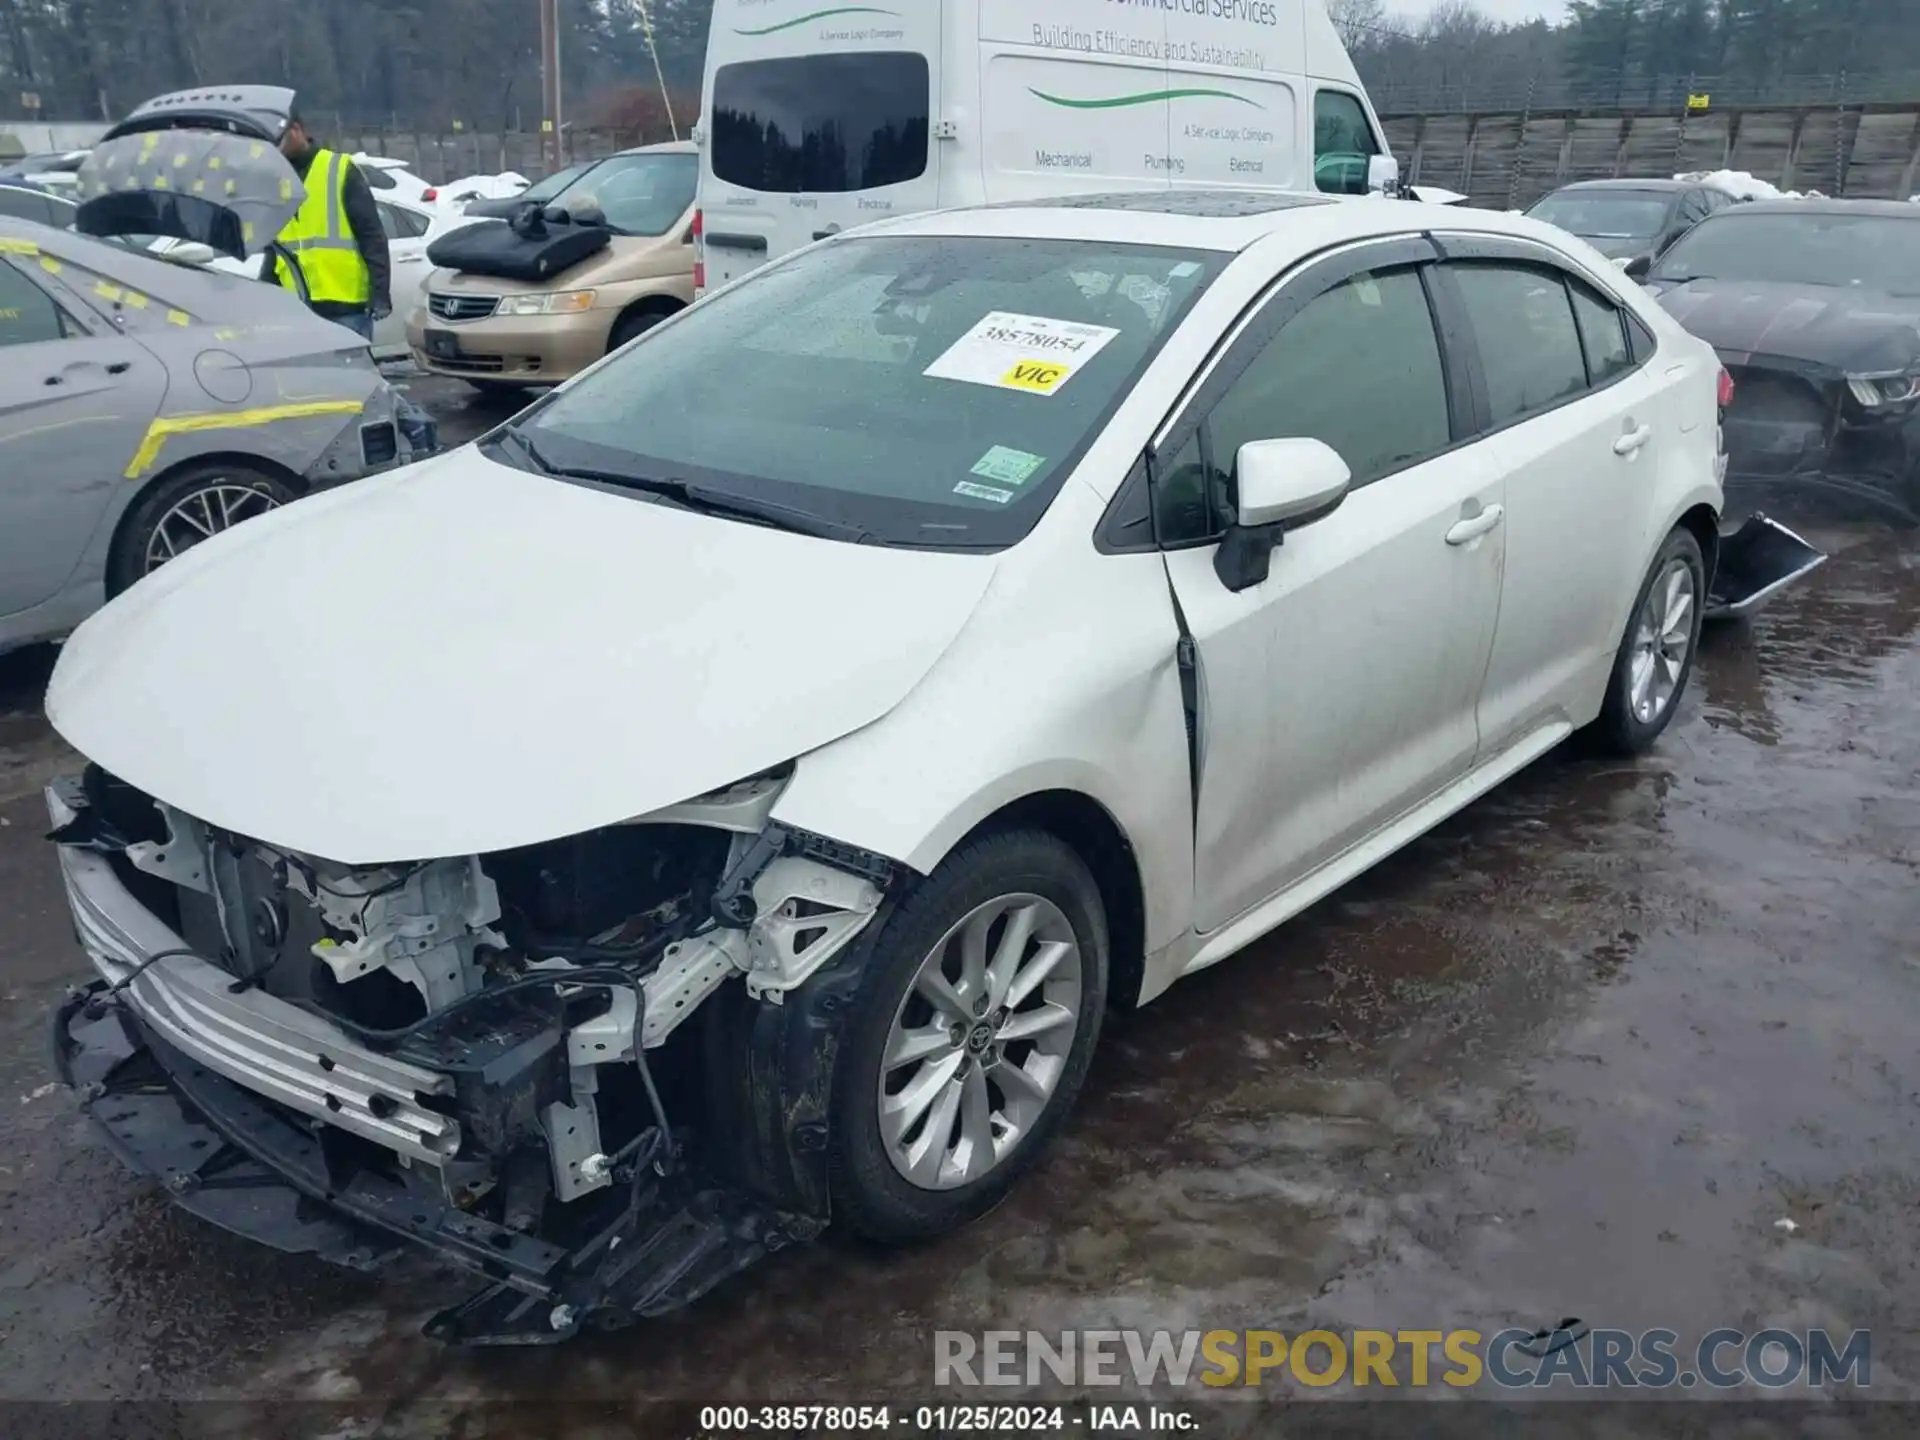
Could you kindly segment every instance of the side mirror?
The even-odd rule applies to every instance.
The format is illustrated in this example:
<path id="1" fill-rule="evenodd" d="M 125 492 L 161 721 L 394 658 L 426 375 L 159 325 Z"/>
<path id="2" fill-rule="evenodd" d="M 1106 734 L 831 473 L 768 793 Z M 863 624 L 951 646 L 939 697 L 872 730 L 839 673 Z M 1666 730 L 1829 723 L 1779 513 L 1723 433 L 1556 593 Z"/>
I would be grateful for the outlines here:
<path id="1" fill-rule="evenodd" d="M 201 267 L 209 265 L 218 258 L 218 252 L 210 245 L 195 241 L 183 241 L 174 245 L 164 252 L 163 258 L 180 265 Z"/>
<path id="2" fill-rule="evenodd" d="M 1216 552 L 1214 566 L 1221 583 L 1236 593 L 1263 583 L 1268 576 L 1272 551 L 1282 545 L 1285 533 L 1322 519 L 1341 505 L 1351 487 L 1351 470 L 1337 452 L 1319 439 L 1294 438 L 1251 442 L 1241 447 L 1236 458 L 1238 501 L 1236 524 L 1228 531 Z"/>
<path id="3" fill-rule="evenodd" d="M 1377 154 L 1369 157 L 1367 165 L 1367 189 L 1369 193 L 1390 195 L 1398 193 L 1400 188 L 1400 171 L 1397 159 L 1389 155 Z"/>
<path id="4" fill-rule="evenodd" d="M 1653 260 L 1652 255 L 1642 254 L 1633 257 L 1624 264 L 1623 269 L 1627 277 L 1637 280 L 1644 280 L 1650 272 Z"/>

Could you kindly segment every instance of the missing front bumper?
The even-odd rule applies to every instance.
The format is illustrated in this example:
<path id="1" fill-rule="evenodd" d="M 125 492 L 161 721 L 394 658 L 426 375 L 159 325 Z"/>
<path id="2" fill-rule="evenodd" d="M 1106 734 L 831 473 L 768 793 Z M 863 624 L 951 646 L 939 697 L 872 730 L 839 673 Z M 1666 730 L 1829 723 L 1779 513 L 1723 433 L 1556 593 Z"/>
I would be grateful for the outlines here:
<path id="1" fill-rule="evenodd" d="M 1736 531 L 1722 536 L 1706 613 L 1707 619 L 1733 619 L 1751 615 L 1784 590 L 1807 576 L 1826 562 L 1827 556 L 1793 531 L 1766 516 L 1756 512 Z"/>
<path id="2" fill-rule="evenodd" d="M 484 1290 L 428 1322 L 430 1336 L 463 1345 L 554 1344 L 584 1328 L 607 1329 L 677 1310 L 767 1255 L 819 1232 L 821 1221 L 770 1209 L 737 1189 L 713 1184 L 666 1156 L 640 1151 L 617 1187 L 564 1235 L 532 1235 L 464 1211 L 389 1171 L 360 1164 L 333 1128 L 262 1099 L 166 1044 L 100 981 L 70 997 L 53 1018 L 54 1065 L 124 1164 L 159 1181 L 183 1209 L 226 1230 L 274 1248 L 364 1270 L 377 1268 L 411 1245 L 487 1280 Z"/>

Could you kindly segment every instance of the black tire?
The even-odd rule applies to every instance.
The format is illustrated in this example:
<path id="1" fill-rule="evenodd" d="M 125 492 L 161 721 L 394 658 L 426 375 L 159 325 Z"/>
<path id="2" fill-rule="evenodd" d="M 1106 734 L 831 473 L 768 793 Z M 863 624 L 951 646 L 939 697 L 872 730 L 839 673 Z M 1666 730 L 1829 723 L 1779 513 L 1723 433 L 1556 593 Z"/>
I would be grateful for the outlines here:
<path id="1" fill-rule="evenodd" d="M 663 308 L 649 308 L 631 311 L 622 315 L 612 328 L 606 353 L 612 353 L 669 318 L 676 311 Z"/>
<path id="2" fill-rule="evenodd" d="M 1588 733 L 1595 749 L 1614 756 L 1634 756 L 1647 752 L 1670 723 L 1681 703 L 1697 657 L 1707 591 L 1704 560 L 1697 538 L 1682 526 L 1669 534 L 1638 590 L 1616 657 L 1601 714 Z M 1642 719 L 1635 711 L 1632 696 L 1636 640 L 1643 611 L 1656 584 L 1676 565 L 1684 565 L 1691 573 L 1694 599 L 1686 652 L 1670 697 L 1651 719 Z"/>
<path id="3" fill-rule="evenodd" d="M 109 556 L 106 579 L 108 598 L 119 595 L 158 566 L 148 562 L 158 529 L 182 503 L 201 492 L 209 492 L 209 504 L 213 495 L 236 486 L 259 496 L 265 503 L 215 506 L 213 514 L 231 514 L 235 524 L 298 499 L 301 492 L 285 477 L 261 467 L 240 462 L 190 463 L 165 475 L 148 486 L 123 518 Z M 176 525 L 169 535 L 179 535 L 175 553 L 182 553 L 201 537 L 192 537 L 192 527 Z"/>
<path id="4" fill-rule="evenodd" d="M 1039 1158 L 1071 1110 L 1087 1075 L 1105 1009 L 1109 961 L 1108 927 L 1097 883 L 1081 858 L 1061 840 L 1044 832 L 1016 830 L 966 843 L 882 918 L 870 942 L 864 937 L 864 967 L 834 1071 L 829 1157 L 833 1221 L 855 1234 L 886 1244 L 935 1237 L 973 1220 L 997 1205 L 1020 1175 Z M 1038 895 L 1059 909 L 1079 948 L 1081 989 L 1075 1030 L 1053 1092 L 1014 1149 L 980 1179 L 951 1189 L 923 1189 L 905 1178 L 890 1159 L 881 1133 L 879 1089 L 887 1039 L 924 959 L 965 916 L 1000 896 Z"/>

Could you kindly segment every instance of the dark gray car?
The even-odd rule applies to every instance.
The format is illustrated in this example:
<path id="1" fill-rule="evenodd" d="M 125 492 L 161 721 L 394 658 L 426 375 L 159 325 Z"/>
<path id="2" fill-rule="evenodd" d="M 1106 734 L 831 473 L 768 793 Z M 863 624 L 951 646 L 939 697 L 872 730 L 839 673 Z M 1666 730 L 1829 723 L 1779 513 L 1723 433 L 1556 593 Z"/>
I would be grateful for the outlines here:
<path id="1" fill-rule="evenodd" d="M 1560 188 L 1537 202 L 1527 214 L 1576 235 L 1621 264 L 1631 274 L 1644 274 L 1647 267 L 1680 237 L 1711 214 L 1742 202 L 1731 193 L 1700 181 L 1645 179 L 1583 181 Z"/>

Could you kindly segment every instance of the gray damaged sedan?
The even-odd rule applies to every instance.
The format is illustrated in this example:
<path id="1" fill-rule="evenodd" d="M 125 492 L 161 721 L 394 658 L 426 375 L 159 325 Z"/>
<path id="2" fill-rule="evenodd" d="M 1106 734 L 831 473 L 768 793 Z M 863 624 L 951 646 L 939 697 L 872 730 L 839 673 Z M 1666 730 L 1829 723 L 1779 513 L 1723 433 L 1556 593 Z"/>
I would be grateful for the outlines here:
<path id="1" fill-rule="evenodd" d="M 312 313 L 290 292 L 239 276 L 166 263 L 121 244 L 25 221 L 0 218 L 0 558 L 0 650 L 65 634 L 108 599 L 206 537 L 316 490 L 392 467 L 410 458 L 396 419 L 396 397 L 359 336 Z M 111 206 L 156 233 L 172 233 L 253 255 L 278 231 L 277 209 L 299 203 L 298 181 L 283 195 L 272 164 L 293 173 L 269 146 L 263 156 L 229 156 L 263 164 L 273 203 L 256 212 L 156 193 L 143 208 L 138 188 L 124 185 Z M 179 165 L 184 190 L 195 171 Z M 218 148 L 198 147 L 202 163 Z"/>

